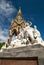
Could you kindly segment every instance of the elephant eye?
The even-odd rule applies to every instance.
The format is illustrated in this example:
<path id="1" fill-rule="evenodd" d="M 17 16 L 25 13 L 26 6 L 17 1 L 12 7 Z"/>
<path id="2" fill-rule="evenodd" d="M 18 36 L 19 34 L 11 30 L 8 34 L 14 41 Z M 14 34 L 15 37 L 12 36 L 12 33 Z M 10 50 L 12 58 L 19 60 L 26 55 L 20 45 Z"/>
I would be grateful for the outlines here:
<path id="1" fill-rule="evenodd" d="M 38 38 L 36 37 L 38 36 L 34 36 L 34 39 Z"/>

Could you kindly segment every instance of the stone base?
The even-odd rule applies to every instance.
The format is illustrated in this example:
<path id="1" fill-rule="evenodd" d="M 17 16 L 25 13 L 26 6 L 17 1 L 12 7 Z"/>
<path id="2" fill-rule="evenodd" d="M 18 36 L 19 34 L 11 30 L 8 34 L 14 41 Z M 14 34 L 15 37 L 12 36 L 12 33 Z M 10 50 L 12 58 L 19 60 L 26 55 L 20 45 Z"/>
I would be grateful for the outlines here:
<path id="1" fill-rule="evenodd" d="M 44 65 L 44 47 L 37 48 L 28 46 L 24 47 L 15 48 L 7 49 L 3 49 L 3 52 L 0 52 L 0 58 L 13 58 L 17 57 L 15 58 L 20 57 L 26 57 L 24 58 L 31 57 L 38 57 L 38 59 L 39 65 Z"/>
<path id="2" fill-rule="evenodd" d="M 17 58 L 19 57 L 15 58 L 0 58 L 0 65 L 38 65 L 38 58 L 36 57 L 29 57 L 28 58 L 24 57 L 20 58 L 22 57 Z"/>

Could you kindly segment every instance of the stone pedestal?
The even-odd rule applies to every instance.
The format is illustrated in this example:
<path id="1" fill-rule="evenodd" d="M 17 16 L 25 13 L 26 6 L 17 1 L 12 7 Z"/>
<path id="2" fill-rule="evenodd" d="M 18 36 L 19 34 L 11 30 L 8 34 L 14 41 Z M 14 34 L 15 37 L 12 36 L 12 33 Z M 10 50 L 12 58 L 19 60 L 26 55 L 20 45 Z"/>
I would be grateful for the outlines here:
<path id="1" fill-rule="evenodd" d="M 44 47 L 41 47 L 37 48 L 36 46 L 30 47 L 32 46 L 24 46 L 26 47 L 13 48 L 7 49 L 3 49 L 3 52 L 0 52 L 0 58 L 22 58 L 20 57 L 24 58 L 22 57 L 26 58 L 29 57 L 27 58 L 34 57 L 38 57 L 38 61 L 39 65 L 44 65 Z M 8 61 L 9 62 L 7 59 L 6 63 Z M 25 63 L 22 61 L 21 63 L 22 65 L 22 62 Z M 5 62 L 4 60 L 3 62 Z M 11 61 L 11 60 L 10 59 L 10 61 Z M 12 59 L 12 61 L 13 61 L 13 60 Z M 15 61 L 16 63 L 16 60 Z M 27 61 L 27 60 L 26 59 L 26 61 Z M 27 63 L 27 65 L 28 65 L 28 64 Z"/>
<path id="2" fill-rule="evenodd" d="M 17 58 L 19 57 L 15 58 L 1 58 L 0 61 L 0 65 L 38 65 L 38 58 L 36 57 L 27 57 L 29 58 L 24 57 L 20 58 L 22 57 Z"/>

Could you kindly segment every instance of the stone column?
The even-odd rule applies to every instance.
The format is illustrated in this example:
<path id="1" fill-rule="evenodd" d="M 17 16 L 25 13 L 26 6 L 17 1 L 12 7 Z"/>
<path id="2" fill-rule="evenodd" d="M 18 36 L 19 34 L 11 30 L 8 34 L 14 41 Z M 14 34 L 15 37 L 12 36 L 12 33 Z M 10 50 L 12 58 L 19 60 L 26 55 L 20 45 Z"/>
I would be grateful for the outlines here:
<path id="1" fill-rule="evenodd" d="M 9 36 L 8 42 L 9 46 L 12 40 L 12 36 Z"/>
<path id="2" fill-rule="evenodd" d="M 10 44 L 12 40 L 12 34 L 10 29 L 9 34 L 8 44 L 10 45 Z"/>

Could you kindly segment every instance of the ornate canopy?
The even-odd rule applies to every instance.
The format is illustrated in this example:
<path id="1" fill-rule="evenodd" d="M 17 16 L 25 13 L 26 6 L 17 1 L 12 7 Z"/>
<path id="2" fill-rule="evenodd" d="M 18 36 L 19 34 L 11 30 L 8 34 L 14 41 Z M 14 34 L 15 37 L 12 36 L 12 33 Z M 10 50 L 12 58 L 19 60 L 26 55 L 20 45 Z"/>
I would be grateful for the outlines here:
<path id="1" fill-rule="evenodd" d="M 16 17 L 16 19 L 13 19 L 10 27 L 10 33 L 11 37 L 13 34 L 18 35 L 20 31 L 20 29 L 24 28 L 26 24 L 27 23 L 23 20 L 21 10 L 20 8 Z"/>
<path id="2" fill-rule="evenodd" d="M 10 27 L 9 33 L 10 41 L 11 39 L 11 38 L 14 34 L 17 35 L 20 33 L 20 29 L 23 29 L 26 25 L 26 21 L 24 21 L 22 17 L 21 9 L 20 7 L 17 15 L 15 19 L 13 19 Z"/>

